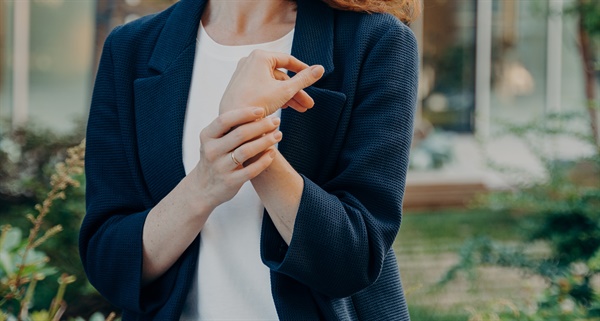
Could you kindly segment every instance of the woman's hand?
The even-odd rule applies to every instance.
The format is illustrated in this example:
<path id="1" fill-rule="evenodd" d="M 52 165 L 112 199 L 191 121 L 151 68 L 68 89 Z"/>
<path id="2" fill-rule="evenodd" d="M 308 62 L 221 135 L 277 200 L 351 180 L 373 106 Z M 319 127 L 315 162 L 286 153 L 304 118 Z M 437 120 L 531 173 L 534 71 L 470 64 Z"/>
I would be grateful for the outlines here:
<path id="1" fill-rule="evenodd" d="M 166 196 L 148 213 L 143 230 L 143 284 L 148 284 L 164 274 L 180 257 L 201 231 L 212 212 L 219 205 L 233 198 L 245 182 L 257 176 L 273 162 L 273 147 L 281 138 L 281 133 L 277 130 L 279 118 L 264 118 L 264 108 L 256 107 L 246 107 L 222 114 L 200 132 L 200 158 L 195 168 Z M 238 165 L 236 162 L 242 163 L 252 157 L 255 161 L 245 166 Z"/>
<path id="2" fill-rule="evenodd" d="M 203 202 L 211 208 L 215 207 L 233 198 L 245 182 L 257 176 L 271 164 L 275 155 L 273 146 L 281 140 L 282 134 L 277 129 L 280 122 L 279 118 L 265 118 L 264 109 L 259 107 L 246 107 L 222 114 L 203 130 L 200 135 L 200 160 L 191 174 L 202 197 Z M 241 165 L 252 157 L 252 161 L 245 167 Z"/>
<path id="3" fill-rule="evenodd" d="M 311 85 L 321 78 L 325 69 L 319 65 L 309 66 L 292 56 L 288 54 L 255 50 L 247 57 L 241 59 L 225 91 L 220 104 L 220 114 L 245 106 L 253 106 L 265 108 L 266 115 L 270 115 L 280 108 L 291 107 L 300 112 L 304 112 L 314 105 L 314 101 L 303 89 Z M 295 76 L 291 78 L 277 68 L 281 68 L 296 72 Z"/>

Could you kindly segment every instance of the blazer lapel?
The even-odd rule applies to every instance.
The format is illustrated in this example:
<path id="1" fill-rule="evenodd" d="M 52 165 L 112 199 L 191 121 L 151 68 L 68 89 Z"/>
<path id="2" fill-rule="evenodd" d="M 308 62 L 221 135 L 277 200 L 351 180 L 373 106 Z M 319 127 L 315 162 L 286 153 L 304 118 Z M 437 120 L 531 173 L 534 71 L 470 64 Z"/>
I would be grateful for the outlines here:
<path id="1" fill-rule="evenodd" d="M 326 180 L 326 174 L 331 172 L 328 168 L 335 165 L 335 161 L 331 160 L 325 161 L 323 156 L 333 159 L 333 155 L 322 155 L 329 152 L 334 144 L 333 139 L 336 134 L 337 125 L 347 97 L 342 93 L 320 88 L 319 82 L 305 90 L 315 101 L 315 107 L 304 113 L 299 113 L 290 108 L 283 109 L 281 115 L 282 121 L 280 126 L 284 139 L 278 144 L 278 149 L 295 170 L 319 184 Z M 292 55 L 309 65 L 320 64 L 325 68 L 323 79 L 333 71 L 334 23 L 334 11 L 319 0 L 297 0 L 298 7 L 292 51 Z M 271 272 L 272 292 L 280 320 L 311 314 L 315 317 L 321 314 L 317 311 L 308 311 L 306 307 L 316 307 L 314 299 L 310 299 L 310 290 L 292 278 L 282 274 Z M 264 244 L 279 241 L 281 252 L 287 247 L 275 227 L 266 210 L 263 219 L 261 241 L 261 251 L 265 248 Z"/>
<path id="2" fill-rule="evenodd" d="M 346 98 L 343 93 L 326 89 L 318 88 L 320 81 L 305 90 L 315 100 L 314 108 L 302 114 L 297 112 L 290 108 L 282 110 L 282 123 L 280 128 L 285 137 L 279 144 L 278 148 L 292 166 L 300 173 L 314 180 L 318 180 L 319 173 L 323 172 L 324 159 L 323 154 L 330 150 L 337 126 L 331 124 L 336 124 L 341 114 Z M 334 39 L 334 11 L 321 1 L 313 0 L 297 0 L 298 6 L 294 38 L 292 49 L 292 55 L 309 65 L 319 64 L 324 66 L 325 72 L 322 79 L 326 78 L 334 69 L 333 57 Z"/>
<path id="3" fill-rule="evenodd" d="M 184 121 L 194 62 L 196 37 L 200 19 L 206 0 L 181 0 L 168 19 L 157 41 L 152 55 L 149 62 L 149 67 L 160 74 L 135 80 L 134 85 L 136 127 L 141 167 L 146 182 L 154 202 L 158 202 L 172 190 L 185 175 L 182 158 L 182 141 Z"/>
<path id="4" fill-rule="evenodd" d="M 334 11 L 320 0 L 297 0 L 297 13 L 294 38 L 292 48 L 292 55 L 309 65 L 318 64 L 323 65 L 325 70 L 323 77 L 325 77 L 334 70 L 333 58 L 334 22 Z"/>
<path id="5" fill-rule="evenodd" d="M 159 72 L 165 71 L 187 47 L 196 43 L 197 34 L 201 16 L 208 0 L 181 0 L 168 19 L 157 41 L 151 58 L 149 62 L 149 66 Z"/>

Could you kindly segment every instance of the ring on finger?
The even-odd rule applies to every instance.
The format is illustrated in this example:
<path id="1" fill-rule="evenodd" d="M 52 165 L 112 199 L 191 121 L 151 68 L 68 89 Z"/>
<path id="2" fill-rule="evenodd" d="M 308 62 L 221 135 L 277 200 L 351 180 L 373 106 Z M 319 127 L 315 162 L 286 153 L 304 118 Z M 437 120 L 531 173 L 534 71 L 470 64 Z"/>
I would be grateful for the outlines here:
<path id="1" fill-rule="evenodd" d="M 230 153 L 230 156 L 232 160 L 235 164 L 236 166 L 240 166 L 243 164 L 237 160 L 234 153 L 235 151 L 235 150 Z"/>

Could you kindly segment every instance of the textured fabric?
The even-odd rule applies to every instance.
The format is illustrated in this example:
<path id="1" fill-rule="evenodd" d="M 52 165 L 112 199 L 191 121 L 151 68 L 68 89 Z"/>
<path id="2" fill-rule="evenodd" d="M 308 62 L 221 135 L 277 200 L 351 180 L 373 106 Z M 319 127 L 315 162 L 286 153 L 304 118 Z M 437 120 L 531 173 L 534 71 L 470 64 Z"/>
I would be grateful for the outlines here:
<path id="1" fill-rule="evenodd" d="M 292 54 L 308 64 L 322 64 L 325 69 L 324 77 L 307 91 L 315 101 L 315 107 L 303 115 L 287 108 L 281 111 L 283 138 L 279 145 L 280 151 L 304 179 L 304 188 L 291 243 L 288 247 L 266 213 L 262 221 L 261 258 L 271 270 L 271 290 L 280 320 L 409 320 L 396 259 L 391 247 L 399 229 L 417 89 L 418 59 L 416 42 L 411 30 L 390 15 L 336 11 L 315 0 L 299 0 Z M 171 8 L 157 15 L 140 19 L 113 31 L 106 42 L 95 86 L 88 126 L 88 146 L 86 158 L 87 192 L 87 212 L 80 234 L 81 257 L 91 283 L 109 300 L 124 310 L 124 320 L 178 320 L 195 273 L 199 239 L 195 241 L 174 265 L 160 278 L 146 287 L 141 288 L 142 228 L 147 214 L 185 175 L 181 157 L 182 134 L 195 50 L 195 36 L 205 0 L 181 0 Z"/>
<path id="2" fill-rule="evenodd" d="M 197 281 L 190 291 L 180 321 L 217 320 L 277 320 L 277 314 L 271 293 L 269 269 L 260 260 L 260 235 L 264 208 L 258 195 L 248 180 L 231 200 L 222 204 L 215 209 L 205 224 L 201 232 Z M 286 53 L 291 53 L 293 30 L 283 37 L 274 41 L 257 44 L 237 46 L 227 46 L 216 43 L 206 32 L 200 23 L 191 86 L 184 125 L 183 148 L 183 162 L 187 174 L 195 167 L 199 160 L 200 143 L 199 139 L 200 131 L 219 115 L 219 106 L 221 98 L 235 70 L 239 60 L 257 49 Z"/>

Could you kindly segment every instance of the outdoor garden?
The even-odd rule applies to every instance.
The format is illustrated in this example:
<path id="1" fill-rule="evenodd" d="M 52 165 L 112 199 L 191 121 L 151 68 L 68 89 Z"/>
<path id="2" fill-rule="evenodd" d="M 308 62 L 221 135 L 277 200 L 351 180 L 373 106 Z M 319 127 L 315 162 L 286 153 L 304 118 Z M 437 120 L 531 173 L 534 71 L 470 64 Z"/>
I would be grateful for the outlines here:
<path id="1" fill-rule="evenodd" d="M 529 122 L 503 124 L 494 137 L 515 136 L 537 157 L 545 175 L 543 179 L 527 179 L 529 172 L 488 159 L 488 166 L 502 175 L 521 178 L 507 188 L 482 193 L 464 207 L 405 211 L 401 229 L 394 244 L 412 319 L 418 321 L 600 321 L 600 132 L 597 120 L 600 109 L 596 95 L 600 34 L 600 2 L 580 0 L 566 13 L 580 16 L 580 44 L 585 77 L 587 106 L 578 112 L 551 113 Z M 85 177 L 83 171 L 85 151 L 84 120 L 72 132 L 59 134 L 32 124 L 12 130 L 7 122 L 0 125 L 0 321 L 17 320 L 84 320 L 97 321 L 119 319 L 119 310 L 104 300 L 87 281 L 78 255 L 78 230 L 85 211 Z M 585 146 L 587 153 L 575 159 L 563 159 L 545 147 L 563 138 Z"/>

